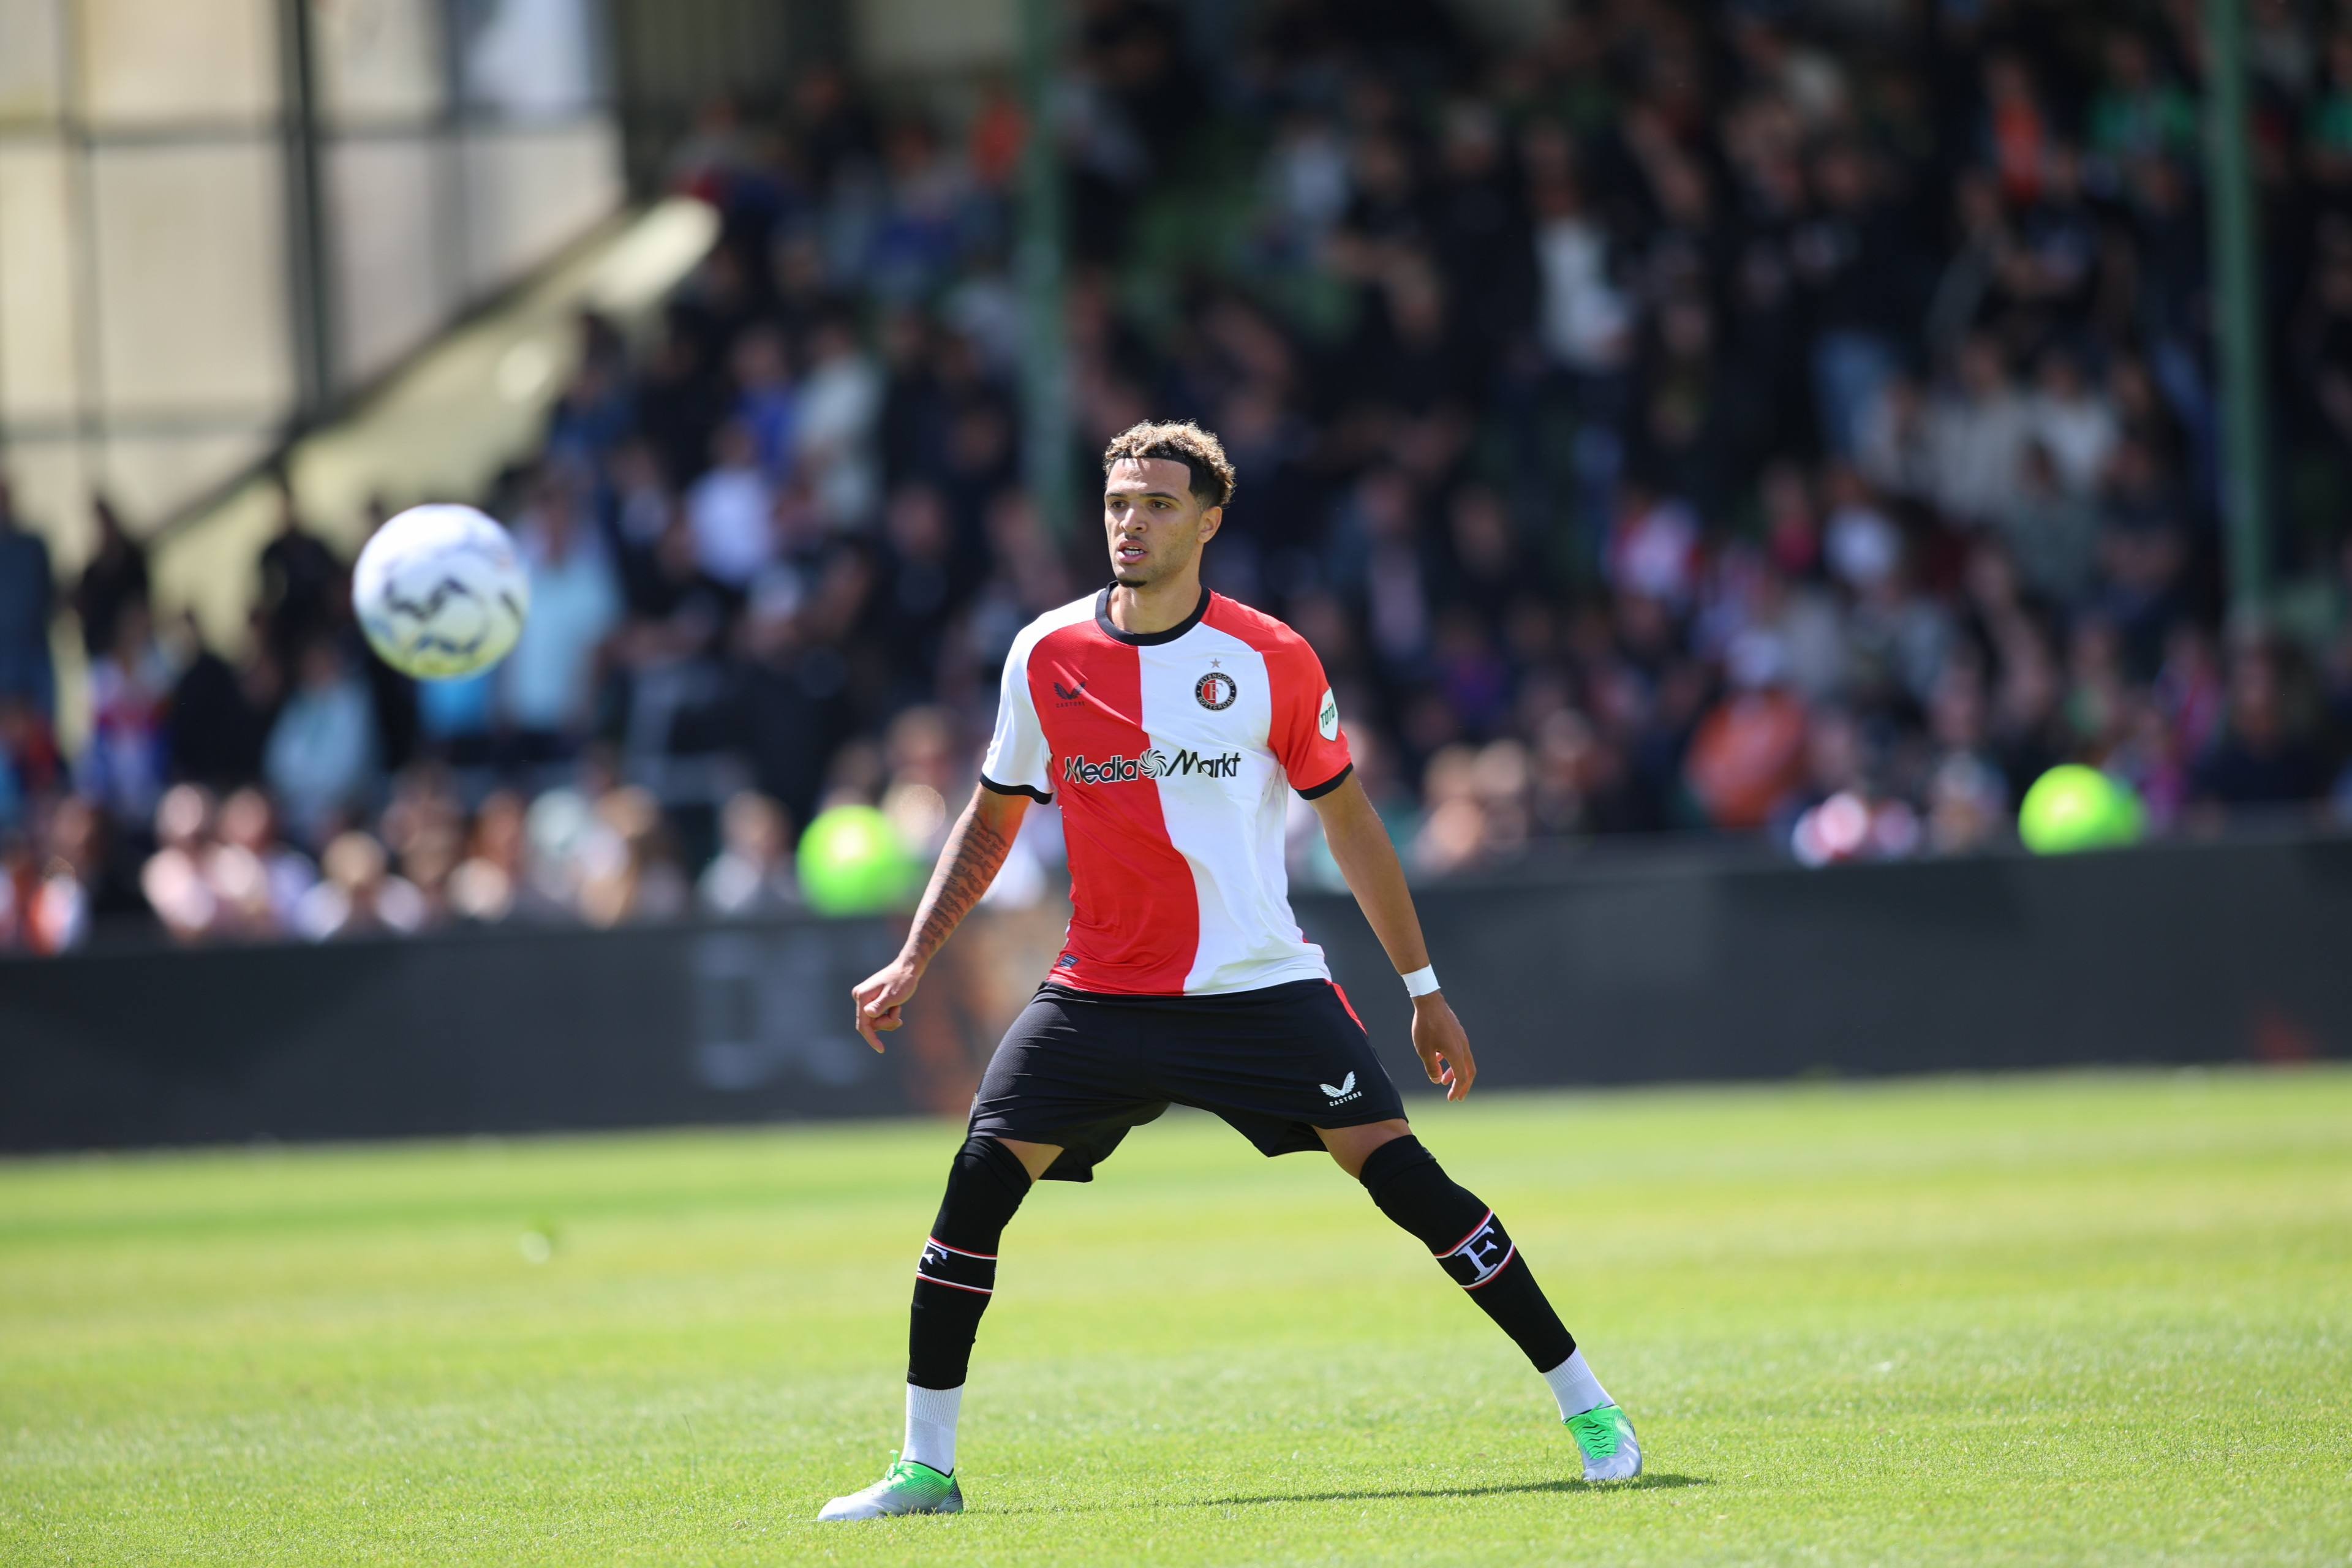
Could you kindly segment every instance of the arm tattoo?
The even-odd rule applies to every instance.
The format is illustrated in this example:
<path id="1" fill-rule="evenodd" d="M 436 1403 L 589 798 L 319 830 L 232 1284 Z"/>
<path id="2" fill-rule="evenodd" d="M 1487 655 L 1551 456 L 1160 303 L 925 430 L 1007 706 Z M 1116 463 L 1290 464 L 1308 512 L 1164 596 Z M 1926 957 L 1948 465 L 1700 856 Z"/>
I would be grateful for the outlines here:
<path id="1" fill-rule="evenodd" d="M 976 809 L 969 809 L 947 844 L 919 910 L 907 952 L 925 961 L 933 956 L 987 889 L 1010 850 L 1011 839 L 981 817 Z"/>

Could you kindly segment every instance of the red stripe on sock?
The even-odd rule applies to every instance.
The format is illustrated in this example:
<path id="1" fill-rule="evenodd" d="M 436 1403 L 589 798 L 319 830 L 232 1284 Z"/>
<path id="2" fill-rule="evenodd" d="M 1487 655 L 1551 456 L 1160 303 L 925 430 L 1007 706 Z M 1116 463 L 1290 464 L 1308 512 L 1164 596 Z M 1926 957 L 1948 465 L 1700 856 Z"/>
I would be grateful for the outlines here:
<path id="1" fill-rule="evenodd" d="M 1464 1236 L 1454 1247 L 1442 1253 L 1433 1253 L 1433 1257 L 1441 1259 L 1450 1257 L 1458 1252 L 1485 1227 L 1494 1218 L 1495 1213 L 1490 1207 L 1474 1228 Z"/>

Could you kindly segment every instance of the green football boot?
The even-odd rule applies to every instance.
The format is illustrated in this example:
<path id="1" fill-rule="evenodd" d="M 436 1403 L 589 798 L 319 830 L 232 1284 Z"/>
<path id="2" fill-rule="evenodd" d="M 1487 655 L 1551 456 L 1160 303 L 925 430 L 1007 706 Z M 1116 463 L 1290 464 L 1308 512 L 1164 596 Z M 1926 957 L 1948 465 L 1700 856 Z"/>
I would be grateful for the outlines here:
<path id="1" fill-rule="evenodd" d="M 1564 1420 L 1582 1456 L 1584 1479 L 1590 1481 L 1622 1480 L 1639 1476 L 1643 1467 L 1643 1458 L 1633 1424 L 1615 1404 L 1606 1404 Z"/>
<path id="2" fill-rule="evenodd" d="M 852 1494 L 832 1500 L 819 1511 L 819 1521 L 859 1520 L 923 1513 L 954 1514 L 962 1511 L 963 1502 L 959 1485 L 951 1475 L 943 1474 L 921 1463 L 899 1458 L 894 1452 L 892 1463 L 882 1480 Z"/>

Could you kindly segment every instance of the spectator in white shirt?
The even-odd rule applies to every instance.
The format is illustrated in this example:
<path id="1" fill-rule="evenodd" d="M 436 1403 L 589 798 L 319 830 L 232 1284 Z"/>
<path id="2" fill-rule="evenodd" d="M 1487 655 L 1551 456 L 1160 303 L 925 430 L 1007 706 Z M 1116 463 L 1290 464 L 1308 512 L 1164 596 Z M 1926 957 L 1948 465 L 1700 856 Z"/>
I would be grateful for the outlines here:
<path id="1" fill-rule="evenodd" d="M 542 489 L 539 504 L 516 528 L 530 584 L 530 611 L 517 646 L 499 670 L 501 710 L 508 725 L 520 732 L 528 748 L 542 755 L 564 755 L 585 731 L 591 719 L 601 647 L 621 620 L 624 604 L 613 570 L 566 484 L 551 483 Z"/>
<path id="2" fill-rule="evenodd" d="M 1957 354 L 1955 388 L 1937 400 L 1930 414 L 1935 499 L 1946 515 L 1964 525 L 1981 525 L 1999 516 L 2014 500 L 2024 447 L 2031 434 L 2032 409 L 2015 389 L 1998 345 L 1979 335 L 1965 341 Z"/>
<path id="3" fill-rule="evenodd" d="M 812 490 L 830 521 L 836 529 L 852 530 L 864 526 L 877 506 L 881 476 L 873 439 L 885 386 L 882 375 L 846 321 L 834 319 L 824 321 L 812 335 L 810 370 L 800 386 L 795 439 L 798 455 L 809 472 Z"/>
<path id="4" fill-rule="evenodd" d="M 2073 497 L 2089 497 L 2097 491 L 2121 434 L 2120 423 L 2109 400 L 2087 384 L 2076 358 L 2063 349 L 2053 350 L 2042 359 L 2031 404 L 2033 436 L 2048 452 L 2062 487 Z"/>
<path id="5" fill-rule="evenodd" d="M 1892 497 L 1924 500 L 1932 494 L 1936 470 L 1931 417 L 1917 384 L 1908 375 L 1899 374 L 1887 379 L 1863 410 L 1858 422 L 1854 466 L 1876 490 Z"/>
<path id="6" fill-rule="evenodd" d="M 748 791 L 737 794 L 727 802 L 720 819 L 725 847 L 699 879 L 697 895 L 707 912 L 725 918 L 745 918 L 789 911 L 802 905 L 792 858 L 790 821 L 783 807 L 767 796 Z"/>
<path id="7" fill-rule="evenodd" d="M 324 635 L 306 646 L 299 658 L 299 685 L 277 719 L 267 742 L 263 773 L 289 825 L 299 837 L 313 844 L 320 842 L 371 794 L 377 781 L 378 759 L 374 710 L 366 682 L 352 671 L 336 642 Z"/>
<path id="8" fill-rule="evenodd" d="M 688 498 L 688 520 L 695 542 L 697 563 L 707 575 L 730 588 L 743 589 L 773 554 L 771 490 L 759 464 L 756 443 L 750 428 L 738 419 L 722 424 L 713 440 L 714 465 L 694 486 Z"/>

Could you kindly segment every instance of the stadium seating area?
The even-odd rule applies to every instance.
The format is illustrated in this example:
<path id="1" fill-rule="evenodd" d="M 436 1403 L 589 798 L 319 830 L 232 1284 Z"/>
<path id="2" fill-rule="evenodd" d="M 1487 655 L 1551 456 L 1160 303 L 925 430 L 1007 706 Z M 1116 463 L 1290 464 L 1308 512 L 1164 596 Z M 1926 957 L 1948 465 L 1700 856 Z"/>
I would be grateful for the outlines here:
<path id="1" fill-rule="evenodd" d="M 1305 0 L 1222 10 L 1102 0 L 1085 5 L 1057 135 L 1070 170 L 1075 482 L 1085 498 L 1103 439 L 1139 417 L 1194 417 L 1221 432 L 1243 476 L 1212 582 L 1297 624 L 1329 667 L 1365 777 L 1422 875 L 1516 862 L 1538 844 L 1678 831 L 1766 844 L 1810 861 L 1970 852 L 2006 842 L 2023 787 L 2057 761 L 2093 762 L 2137 787 L 2158 832 L 2352 808 L 2352 16 L 2300 0 L 2251 5 L 2279 582 L 2271 625 L 2225 634 L 2193 4 L 1688 5 L 1615 0 L 1566 6 L 1535 47 L 1485 47 L 1433 0 Z M 530 557 L 534 611 L 522 647 L 491 678 L 416 689 L 369 659 L 349 624 L 345 564 L 289 512 L 260 563 L 253 637 L 231 658 L 150 611 L 140 549 L 120 528 L 58 600 L 91 651 L 91 741 L 69 759 L 52 742 L 48 561 L 0 502 L 0 945 L 57 952 L 108 931 L 310 937 L 512 917 L 614 921 L 790 905 L 793 831 L 830 800 L 879 801 L 913 844 L 934 847 L 973 775 L 1004 649 L 1025 619 L 1103 579 L 1090 514 L 1056 538 L 1021 489 L 1012 184 L 1027 126 L 998 87 L 920 112 L 815 70 L 773 118 L 713 104 L 670 173 L 724 213 L 723 237 L 643 344 L 591 318 L 540 454 L 487 498 Z M 1303 822 L 1300 874 L 1327 875 Z"/>

